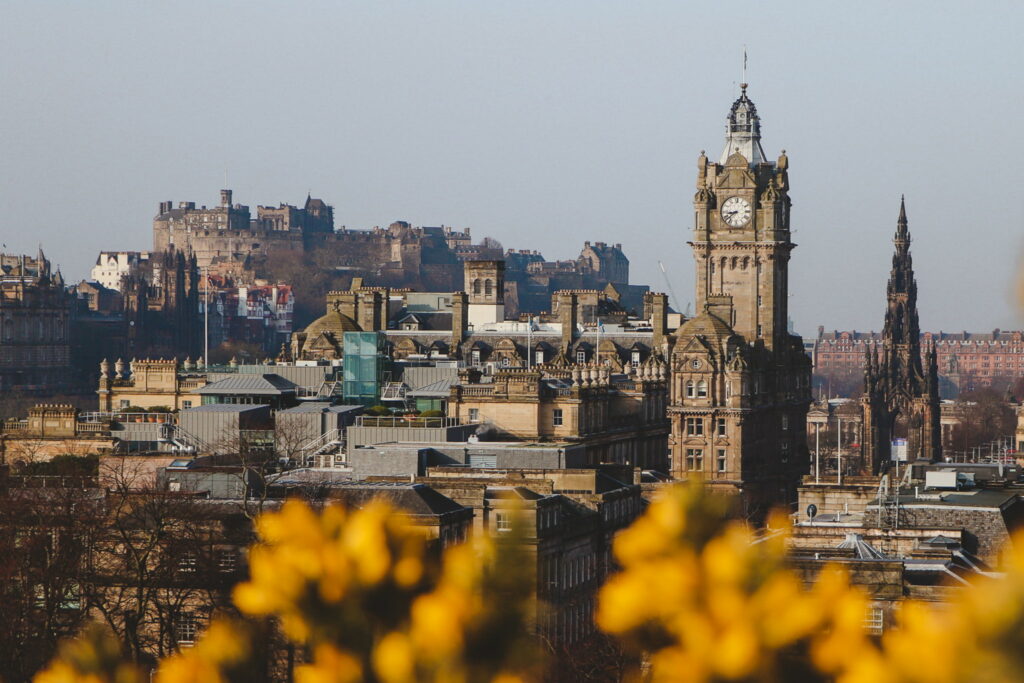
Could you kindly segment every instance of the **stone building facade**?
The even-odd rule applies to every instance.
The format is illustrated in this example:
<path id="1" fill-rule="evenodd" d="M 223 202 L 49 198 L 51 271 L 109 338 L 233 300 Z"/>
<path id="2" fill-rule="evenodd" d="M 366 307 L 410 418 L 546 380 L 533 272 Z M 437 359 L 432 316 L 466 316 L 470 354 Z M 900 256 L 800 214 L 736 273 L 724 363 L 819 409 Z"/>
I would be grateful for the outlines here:
<path id="1" fill-rule="evenodd" d="M 462 371 L 458 385 L 452 386 L 448 402 L 448 415 L 464 423 L 485 423 L 491 432 L 489 438 L 579 443 L 584 445 L 588 465 L 614 463 L 666 472 L 668 426 L 665 416 L 667 384 L 664 366 L 641 367 L 631 374 L 612 374 L 609 366 L 572 366 L 561 370 L 500 370 L 487 382 L 480 382 L 480 372 Z"/>
<path id="2" fill-rule="evenodd" d="M 65 289 L 61 272 L 52 272 L 50 263 L 40 251 L 36 258 L 0 253 L 0 392 L 13 390 L 46 393 L 66 391 L 72 384 L 70 328 L 72 299 Z"/>
<path id="3" fill-rule="evenodd" d="M 673 475 L 681 479 L 699 477 L 716 488 L 739 494 L 745 515 L 757 518 L 771 506 L 795 501 L 797 485 L 808 464 L 804 421 L 810 401 L 810 360 L 803 351 L 801 339 L 787 332 L 788 266 L 791 249 L 788 158 L 783 152 L 774 163 L 767 160 L 760 143 L 760 120 L 744 85 L 728 116 L 726 143 L 721 163 L 711 163 L 703 152 L 698 158 L 697 191 L 694 198 L 695 222 L 691 246 L 696 263 L 696 317 L 683 323 L 674 334 L 671 355 L 671 397 L 668 412 L 672 424 L 671 453 Z"/>

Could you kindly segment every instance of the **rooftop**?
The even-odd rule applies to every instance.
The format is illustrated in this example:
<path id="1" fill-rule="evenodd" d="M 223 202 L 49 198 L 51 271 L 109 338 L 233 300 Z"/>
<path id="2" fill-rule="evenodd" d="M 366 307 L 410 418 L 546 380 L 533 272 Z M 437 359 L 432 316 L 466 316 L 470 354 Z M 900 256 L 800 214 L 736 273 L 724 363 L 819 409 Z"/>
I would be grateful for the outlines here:
<path id="1" fill-rule="evenodd" d="M 276 374 L 239 374 L 234 376 L 211 383 L 197 390 L 196 393 L 204 395 L 273 395 L 294 394 L 298 385 Z"/>

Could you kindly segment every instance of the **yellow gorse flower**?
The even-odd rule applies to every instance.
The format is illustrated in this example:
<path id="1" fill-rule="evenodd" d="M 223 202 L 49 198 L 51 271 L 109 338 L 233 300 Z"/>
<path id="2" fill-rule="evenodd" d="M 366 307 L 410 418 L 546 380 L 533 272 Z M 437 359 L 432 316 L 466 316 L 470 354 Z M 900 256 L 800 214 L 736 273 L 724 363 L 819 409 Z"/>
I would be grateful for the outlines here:
<path id="1" fill-rule="evenodd" d="M 759 534 L 729 517 L 728 503 L 696 485 L 669 488 L 650 506 L 646 514 L 616 539 L 613 552 L 622 569 L 601 588 L 596 621 L 637 657 L 646 659 L 651 681 L 837 681 L 841 683 L 984 683 L 1021 680 L 1024 658 L 1024 535 L 1014 537 L 1005 575 L 957 591 L 949 603 L 938 607 L 913 601 L 902 603 L 896 626 L 879 639 L 868 638 L 863 625 L 869 601 L 839 566 L 825 567 L 810 587 L 785 566 L 786 518 L 770 517 L 767 531 Z M 279 512 L 266 513 L 256 522 L 260 541 L 250 549 L 250 579 L 234 590 L 235 605 L 250 618 L 273 617 L 287 637 L 311 658 L 294 669 L 297 683 L 351 683 L 367 680 L 395 683 L 419 681 L 518 683 L 538 679 L 538 656 L 528 635 L 533 580 L 518 542 L 498 543 L 483 538 L 439 553 L 430 552 L 422 531 L 380 501 L 355 511 L 331 505 L 318 512 L 299 502 L 287 502 Z M 243 622 L 214 620 L 195 647 L 163 660 L 156 677 L 158 683 L 225 683 L 253 679 L 252 628 Z M 62 646 L 58 659 L 36 677 L 37 683 L 142 683 L 140 671 L 122 660 L 117 642 L 99 628 Z"/>
<path id="2" fill-rule="evenodd" d="M 838 594 L 866 609 L 866 600 L 848 584 L 844 573 L 831 569 L 820 590 L 805 591 L 801 581 L 783 566 L 785 555 L 785 521 L 774 516 L 768 526 L 776 530 L 759 537 L 741 523 L 727 520 L 728 503 L 697 485 L 671 487 L 652 503 L 646 515 L 617 537 L 613 551 L 623 568 L 601 590 L 597 621 L 603 629 L 624 639 L 639 654 L 649 652 L 652 679 L 701 681 L 785 678 L 794 652 L 808 649 L 815 638 L 840 626 L 831 609 Z M 862 627 L 865 611 L 860 609 L 856 634 L 842 630 L 845 647 L 860 647 L 868 642 Z"/>

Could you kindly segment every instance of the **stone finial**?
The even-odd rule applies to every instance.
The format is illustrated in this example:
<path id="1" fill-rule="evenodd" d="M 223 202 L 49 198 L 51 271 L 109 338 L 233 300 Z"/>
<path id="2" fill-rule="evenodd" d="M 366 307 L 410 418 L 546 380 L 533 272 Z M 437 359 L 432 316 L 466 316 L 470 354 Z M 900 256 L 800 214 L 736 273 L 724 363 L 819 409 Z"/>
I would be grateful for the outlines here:
<path id="1" fill-rule="evenodd" d="M 196 363 L 196 367 L 200 369 L 205 367 L 205 361 L 202 355 L 197 359 Z"/>
<path id="2" fill-rule="evenodd" d="M 109 378 L 110 365 L 107 359 L 105 357 L 100 364 L 100 370 L 101 378 L 105 379 Z"/>
<path id="3" fill-rule="evenodd" d="M 120 379 L 126 379 L 125 370 L 125 365 L 124 361 L 120 357 L 116 361 L 114 366 L 115 370 L 115 378 Z"/>
<path id="4" fill-rule="evenodd" d="M 183 369 L 187 371 L 192 370 L 195 365 L 188 355 L 183 362 Z"/>
<path id="5" fill-rule="evenodd" d="M 239 363 L 238 362 L 237 358 L 233 356 L 230 360 L 228 365 L 231 367 L 237 367 Z"/>

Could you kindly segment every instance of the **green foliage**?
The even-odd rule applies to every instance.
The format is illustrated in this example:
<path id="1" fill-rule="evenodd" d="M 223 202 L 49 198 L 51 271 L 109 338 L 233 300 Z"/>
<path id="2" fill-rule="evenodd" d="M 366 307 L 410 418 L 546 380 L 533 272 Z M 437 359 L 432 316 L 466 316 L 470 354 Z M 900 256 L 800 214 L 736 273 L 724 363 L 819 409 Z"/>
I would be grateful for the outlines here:
<path id="1" fill-rule="evenodd" d="M 380 416 L 388 416 L 392 415 L 392 410 L 380 404 L 368 407 L 365 412 L 367 415 Z"/>
<path id="2" fill-rule="evenodd" d="M 427 410 L 422 412 L 419 416 L 424 418 L 433 417 L 444 417 L 443 411 L 439 410 Z"/>

